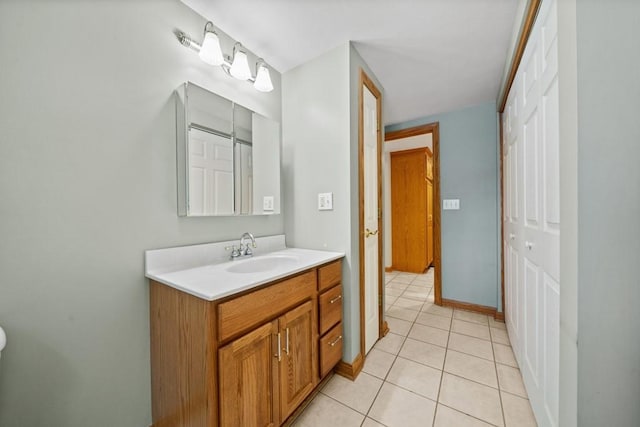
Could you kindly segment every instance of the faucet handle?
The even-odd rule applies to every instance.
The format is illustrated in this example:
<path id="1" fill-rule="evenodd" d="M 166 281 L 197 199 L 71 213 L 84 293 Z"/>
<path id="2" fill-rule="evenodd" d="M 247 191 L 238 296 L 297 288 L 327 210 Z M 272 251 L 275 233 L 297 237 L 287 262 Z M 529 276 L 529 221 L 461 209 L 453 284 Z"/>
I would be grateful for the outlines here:
<path id="1" fill-rule="evenodd" d="M 224 249 L 228 251 L 231 250 L 231 258 L 235 258 L 240 256 L 240 252 L 239 251 L 234 244 L 231 246 L 224 247 L 226 248 Z"/>

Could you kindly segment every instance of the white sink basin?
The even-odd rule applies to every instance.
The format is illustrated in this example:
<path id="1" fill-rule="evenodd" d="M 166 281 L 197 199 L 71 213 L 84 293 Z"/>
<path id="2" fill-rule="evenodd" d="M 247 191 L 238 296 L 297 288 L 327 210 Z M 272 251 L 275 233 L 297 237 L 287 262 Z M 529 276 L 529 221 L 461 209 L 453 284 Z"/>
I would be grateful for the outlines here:
<path id="1" fill-rule="evenodd" d="M 280 269 L 287 268 L 294 268 L 299 262 L 299 257 L 287 255 L 264 255 L 256 258 L 240 261 L 226 268 L 226 271 L 233 273 L 247 274 L 248 273 L 257 273 Z"/>

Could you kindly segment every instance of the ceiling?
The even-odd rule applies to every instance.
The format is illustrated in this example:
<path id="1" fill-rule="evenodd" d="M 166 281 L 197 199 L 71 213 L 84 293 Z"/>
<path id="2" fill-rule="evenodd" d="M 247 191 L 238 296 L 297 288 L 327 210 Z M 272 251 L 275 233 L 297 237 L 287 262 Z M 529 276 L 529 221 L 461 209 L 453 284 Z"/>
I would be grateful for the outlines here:
<path id="1" fill-rule="evenodd" d="M 214 23 L 219 28 L 265 59 L 274 68 L 283 73 L 350 40 L 383 86 L 385 93 L 384 108 L 385 124 L 391 124 L 496 100 L 516 17 L 518 0 L 183 0 L 187 5 Z"/>

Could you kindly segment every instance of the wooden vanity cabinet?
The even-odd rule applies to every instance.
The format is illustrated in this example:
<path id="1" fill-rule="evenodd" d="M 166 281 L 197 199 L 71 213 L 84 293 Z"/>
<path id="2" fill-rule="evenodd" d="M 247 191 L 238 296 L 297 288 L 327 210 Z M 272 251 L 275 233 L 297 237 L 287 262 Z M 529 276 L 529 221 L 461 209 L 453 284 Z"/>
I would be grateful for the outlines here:
<path id="1" fill-rule="evenodd" d="M 167 426 L 196 427 L 234 426 L 253 427 L 279 426 L 286 421 L 342 357 L 342 325 L 341 260 L 249 291 L 215 301 L 207 301 L 151 280 L 150 298 L 151 306 L 151 351 L 153 427 Z"/>

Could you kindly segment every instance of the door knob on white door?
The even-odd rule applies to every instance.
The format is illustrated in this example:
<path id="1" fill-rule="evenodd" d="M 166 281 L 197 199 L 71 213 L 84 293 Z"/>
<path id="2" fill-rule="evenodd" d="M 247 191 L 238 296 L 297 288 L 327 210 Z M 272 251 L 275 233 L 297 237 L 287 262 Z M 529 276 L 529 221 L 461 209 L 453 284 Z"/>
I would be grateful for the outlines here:
<path id="1" fill-rule="evenodd" d="M 378 230 L 372 231 L 370 229 L 366 228 L 365 233 L 365 238 L 367 238 L 378 233 Z"/>
<path id="2" fill-rule="evenodd" d="M 534 244 L 533 242 L 525 241 L 525 247 L 529 250 L 531 250 L 533 248 Z"/>

